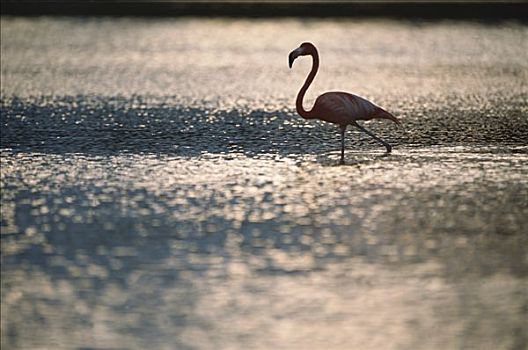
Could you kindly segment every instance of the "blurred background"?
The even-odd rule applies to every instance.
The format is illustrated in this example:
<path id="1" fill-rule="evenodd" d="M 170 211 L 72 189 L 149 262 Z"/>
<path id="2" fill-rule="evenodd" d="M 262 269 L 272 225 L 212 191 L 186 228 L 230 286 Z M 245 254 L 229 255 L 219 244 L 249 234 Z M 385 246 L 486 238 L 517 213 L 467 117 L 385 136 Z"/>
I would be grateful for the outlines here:
<path id="1" fill-rule="evenodd" d="M 3 14 L 26 15 L 80 15 L 153 16 L 157 17 L 190 16 L 262 17 L 290 17 L 294 16 L 323 17 L 355 17 L 359 16 L 380 17 L 394 17 L 407 18 L 411 17 L 428 18 L 464 18 L 481 19 L 514 18 L 526 21 L 526 12 L 527 6 L 525 1 L 481 0 L 470 1 L 452 0 L 435 1 L 421 0 L 363 0 L 359 1 L 349 0 L 340 1 L 326 0 L 302 1 L 275 0 L 265 1 L 242 0 L 226 1 L 222 0 L 196 1 L 169 0 L 165 1 L 149 0 L 48 0 L 44 1 L 34 0 L 2 0 L 2 6 Z"/>
<path id="2" fill-rule="evenodd" d="M 1 148 L 1 345 L 3 349 L 442 349 L 528 349 L 528 35 L 526 2 L 409 2 L 389 1 L 337 2 L 20 1 L 1 1 Z M 384 107 L 402 121 L 405 131 L 382 119 L 364 124 L 394 146 L 392 154 L 356 129 L 347 131 L 345 166 L 338 166 L 340 151 L 339 129 L 334 125 L 300 118 L 295 111 L 295 97 L 311 67 L 310 58 L 299 58 L 289 70 L 287 54 L 306 40 L 317 45 L 322 64 L 305 98 L 306 109 L 324 91 L 341 90 L 359 94 Z"/>

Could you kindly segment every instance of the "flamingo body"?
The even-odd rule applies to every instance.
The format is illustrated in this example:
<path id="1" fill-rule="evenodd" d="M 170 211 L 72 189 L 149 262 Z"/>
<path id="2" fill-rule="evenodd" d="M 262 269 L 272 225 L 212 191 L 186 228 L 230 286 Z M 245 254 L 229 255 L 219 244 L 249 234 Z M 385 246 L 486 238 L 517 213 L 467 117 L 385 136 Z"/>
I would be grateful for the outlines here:
<path id="1" fill-rule="evenodd" d="M 303 106 L 303 99 L 306 92 L 316 75 L 319 65 L 319 58 L 317 50 L 313 44 L 309 43 L 303 43 L 296 49 L 289 54 L 289 66 L 291 68 L 295 59 L 300 56 L 310 55 L 313 59 L 313 63 L 312 68 L 297 96 L 296 103 L 296 109 L 300 116 L 306 119 L 317 119 L 340 125 L 341 131 L 341 159 L 340 163 L 344 165 L 344 137 L 347 126 L 352 125 L 363 131 L 386 147 L 387 153 L 391 152 L 392 148 L 389 144 L 378 137 L 357 123 L 358 120 L 370 120 L 375 118 L 386 119 L 390 120 L 398 124 L 401 124 L 397 118 L 382 108 L 360 96 L 345 92 L 328 92 L 324 93 L 317 98 L 314 105 L 310 111 L 305 110 Z"/>
<path id="2" fill-rule="evenodd" d="M 316 100 L 312 109 L 313 116 L 318 119 L 340 125 L 347 125 L 354 124 L 358 120 L 369 120 L 377 118 L 389 119 L 397 123 L 401 123 L 396 118 L 382 108 L 360 96 L 345 92 L 326 92 L 319 96 Z"/>

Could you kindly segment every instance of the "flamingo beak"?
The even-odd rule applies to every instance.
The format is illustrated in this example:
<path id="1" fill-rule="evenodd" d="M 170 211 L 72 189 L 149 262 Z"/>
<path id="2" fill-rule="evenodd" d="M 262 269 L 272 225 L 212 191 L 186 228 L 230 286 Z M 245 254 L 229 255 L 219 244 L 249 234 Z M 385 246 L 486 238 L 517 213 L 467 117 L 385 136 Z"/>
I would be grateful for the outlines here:
<path id="1" fill-rule="evenodd" d="M 292 51 L 289 55 L 289 67 L 291 70 L 294 60 L 302 54 L 302 50 L 300 47 Z"/>

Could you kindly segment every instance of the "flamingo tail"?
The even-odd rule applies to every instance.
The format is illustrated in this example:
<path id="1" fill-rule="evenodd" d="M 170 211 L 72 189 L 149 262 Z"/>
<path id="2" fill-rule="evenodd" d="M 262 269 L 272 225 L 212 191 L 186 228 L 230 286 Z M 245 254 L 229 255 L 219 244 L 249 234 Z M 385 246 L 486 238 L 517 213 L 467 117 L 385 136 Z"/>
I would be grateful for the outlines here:
<path id="1" fill-rule="evenodd" d="M 380 108 L 380 110 L 376 115 L 375 117 L 378 118 L 387 119 L 392 121 L 400 126 L 402 126 L 402 124 L 395 116 L 388 112 L 383 109 Z"/>
<path id="2" fill-rule="evenodd" d="M 398 120 L 395 116 L 388 112 L 382 109 L 380 115 L 376 116 L 376 117 L 390 120 L 396 123 L 399 128 L 406 134 L 404 135 L 409 135 L 407 130 L 403 125 L 400 120 Z"/>

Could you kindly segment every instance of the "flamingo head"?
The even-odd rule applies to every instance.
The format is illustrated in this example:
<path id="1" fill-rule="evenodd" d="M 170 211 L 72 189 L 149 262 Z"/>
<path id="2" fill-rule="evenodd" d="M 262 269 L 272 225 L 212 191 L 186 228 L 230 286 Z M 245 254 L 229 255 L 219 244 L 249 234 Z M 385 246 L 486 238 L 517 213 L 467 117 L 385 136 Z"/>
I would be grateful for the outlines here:
<path id="1" fill-rule="evenodd" d="M 304 42 L 297 48 L 291 52 L 290 51 L 289 58 L 289 67 L 292 68 L 294 60 L 300 56 L 309 55 L 316 53 L 316 49 L 314 45 L 308 42 Z"/>

